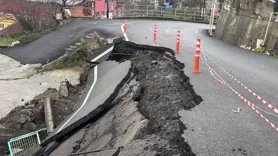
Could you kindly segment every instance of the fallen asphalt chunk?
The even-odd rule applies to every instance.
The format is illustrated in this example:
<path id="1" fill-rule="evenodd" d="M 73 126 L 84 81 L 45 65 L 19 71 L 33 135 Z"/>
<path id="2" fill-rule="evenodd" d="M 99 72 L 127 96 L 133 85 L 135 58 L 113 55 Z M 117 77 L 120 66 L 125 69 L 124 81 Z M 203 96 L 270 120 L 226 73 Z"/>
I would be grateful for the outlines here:
<path id="1" fill-rule="evenodd" d="M 84 151 L 79 151 L 82 145 L 88 147 L 86 141 L 92 146 L 95 144 L 89 140 L 91 136 L 85 137 L 91 134 L 87 132 L 96 122 L 102 122 L 108 127 L 112 124 L 113 129 L 122 128 L 122 126 L 111 122 L 107 115 L 109 114 L 114 116 L 113 122 L 125 122 L 116 118 L 116 114 L 113 115 L 114 110 L 123 111 L 122 113 L 118 112 L 117 115 L 123 115 L 126 113 L 125 109 L 130 109 L 126 106 L 130 105 L 137 106 L 141 116 L 139 129 L 147 126 L 145 130 L 132 133 L 138 134 L 137 139 L 131 141 L 128 145 L 124 146 L 123 151 L 119 153 L 119 156 L 136 154 L 143 155 L 154 155 L 159 151 L 165 154 L 171 154 L 194 155 L 187 143 L 185 143 L 181 135 L 186 128 L 179 119 L 178 112 L 181 109 L 190 109 L 198 104 L 202 101 L 201 97 L 197 96 L 189 82 L 189 78 L 185 76 L 183 71 L 184 65 L 175 59 L 175 53 L 170 49 L 162 47 L 156 47 L 144 45 L 138 45 L 131 42 L 120 41 L 116 43 L 112 52 L 109 56 L 109 60 L 117 61 L 121 64 L 129 63 L 130 65 L 126 74 L 117 85 L 117 86 L 105 102 L 87 114 L 58 133 L 47 138 L 42 144 L 43 147 L 47 147 L 53 141 L 61 142 L 63 147 L 55 152 L 66 151 L 76 153 Z M 75 137 L 71 137 L 81 130 L 86 132 L 80 141 L 74 141 Z M 73 151 L 70 151 L 71 146 L 66 143 L 68 139 L 78 144 L 73 147 Z M 108 65 L 103 66 L 111 67 L 110 71 L 118 72 L 120 71 Z M 107 77 L 111 76 L 111 82 L 115 75 L 103 74 Z M 96 149 L 96 148 L 87 148 L 85 152 Z M 113 137 L 117 136 L 112 129 Z M 130 132 L 126 129 L 123 135 Z M 99 66 L 103 63 L 109 63 L 103 61 Z M 138 119 L 137 114 L 134 119 Z M 105 124 L 105 119 L 109 123 Z M 130 115 L 130 119 L 126 119 L 132 121 Z M 100 97 L 101 91 L 98 95 Z"/>

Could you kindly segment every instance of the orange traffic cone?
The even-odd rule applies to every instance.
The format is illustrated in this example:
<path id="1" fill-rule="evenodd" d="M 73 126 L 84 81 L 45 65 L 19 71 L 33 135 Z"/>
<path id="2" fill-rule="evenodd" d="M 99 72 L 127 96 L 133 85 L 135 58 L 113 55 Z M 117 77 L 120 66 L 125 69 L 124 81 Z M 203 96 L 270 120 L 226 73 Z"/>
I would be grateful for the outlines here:
<path id="1" fill-rule="evenodd" d="M 154 25 L 154 36 L 153 41 L 156 42 L 157 38 L 157 36 L 156 38 L 157 32 L 156 25 Z"/>
<path id="2" fill-rule="evenodd" d="M 180 30 L 178 30 L 177 35 L 176 48 L 176 53 L 179 53 L 180 49 L 179 51 L 180 47 Z"/>
<path id="3" fill-rule="evenodd" d="M 200 53 L 200 38 L 198 38 L 196 42 L 196 49 L 195 53 L 194 66 L 193 73 L 200 73 L 199 69 L 199 65 Z"/>
<path id="4" fill-rule="evenodd" d="M 127 21 L 125 19 L 124 24 L 124 33 L 126 33 L 127 27 Z"/>

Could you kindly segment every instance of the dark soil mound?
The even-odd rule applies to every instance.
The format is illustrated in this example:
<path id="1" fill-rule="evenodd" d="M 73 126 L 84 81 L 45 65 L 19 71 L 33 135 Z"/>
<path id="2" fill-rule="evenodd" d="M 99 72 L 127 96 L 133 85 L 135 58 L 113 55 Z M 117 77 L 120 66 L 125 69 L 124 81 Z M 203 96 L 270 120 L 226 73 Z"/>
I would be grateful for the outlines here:
<path id="1" fill-rule="evenodd" d="M 175 54 L 171 49 L 159 47 L 140 45 L 130 42 L 120 41 L 115 44 L 114 49 L 108 59 L 120 62 L 131 61 L 131 68 L 126 76 L 107 100 L 107 101 L 88 114 L 86 120 L 79 120 L 77 126 L 72 125 L 71 128 L 44 141 L 42 145 L 45 149 L 50 148 L 52 140 L 62 143 L 54 153 L 58 155 L 66 150 L 70 153 L 78 153 L 82 152 L 95 153 L 96 156 L 104 155 L 111 156 L 111 152 L 105 151 L 105 148 L 113 148 L 117 149 L 119 146 L 123 146 L 120 151 L 112 152 L 114 156 L 131 156 L 135 155 L 140 156 L 171 156 L 175 155 L 186 156 L 191 156 L 195 155 L 191 150 L 190 146 L 185 142 L 182 136 L 183 132 L 186 128 L 184 124 L 180 120 L 179 111 L 183 109 L 189 110 L 199 104 L 203 99 L 194 92 L 188 78 L 184 73 L 184 65 L 175 59 Z M 41 149 L 36 155 L 41 155 L 48 150 Z M 143 120 L 138 121 L 136 117 L 142 115 Z M 142 121 L 147 121 L 145 125 L 140 124 Z M 128 117 L 128 110 L 133 112 Z M 136 130 L 136 135 L 130 133 Z M 104 146 L 103 150 L 96 148 Z M 104 153 L 93 152 L 101 150 Z M 131 110 L 133 106 L 137 110 Z M 142 125 L 137 127 L 133 125 Z M 106 138 L 104 142 L 102 137 Z M 128 139 L 128 143 L 124 142 Z M 108 139 L 106 135 L 110 136 Z"/>
<path id="2" fill-rule="evenodd" d="M 165 148 L 159 149 L 161 155 L 169 156 L 170 155 L 194 155 L 191 150 L 188 144 L 184 142 L 184 140 L 181 135 L 186 128 L 182 122 L 179 119 L 178 111 L 182 109 L 190 109 L 197 105 L 202 101 L 201 97 L 196 95 L 191 84 L 190 85 L 189 79 L 183 72 L 184 65 L 176 60 L 174 57 L 174 52 L 168 48 L 139 45 L 129 42 L 120 42 L 116 44 L 112 54 L 111 53 L 110 59 L 119 61 L 130 60 L 132 63 L 132 71 L 135 80 L 140 82 L 140 90 L 136 92 L 138 93 L 134 100 L 139 102 L 139 110 L 150 122 L 148 129 L 142 136 L 140 139 L 147 138 L 151 135 L 155 134 L 166 140 L 170 141 L 169 146 L 172 148 Z"/>

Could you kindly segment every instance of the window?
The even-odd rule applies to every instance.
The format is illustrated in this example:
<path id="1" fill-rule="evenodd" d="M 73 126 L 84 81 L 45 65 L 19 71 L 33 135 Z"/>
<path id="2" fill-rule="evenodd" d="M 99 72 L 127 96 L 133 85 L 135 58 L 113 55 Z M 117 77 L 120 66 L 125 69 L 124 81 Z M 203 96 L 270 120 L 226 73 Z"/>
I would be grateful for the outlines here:
<path id="1" fill-rule="evenodd" d="M 0 29 L 3 29 L 4 28 L 4 24 L 0 23 Z"/>

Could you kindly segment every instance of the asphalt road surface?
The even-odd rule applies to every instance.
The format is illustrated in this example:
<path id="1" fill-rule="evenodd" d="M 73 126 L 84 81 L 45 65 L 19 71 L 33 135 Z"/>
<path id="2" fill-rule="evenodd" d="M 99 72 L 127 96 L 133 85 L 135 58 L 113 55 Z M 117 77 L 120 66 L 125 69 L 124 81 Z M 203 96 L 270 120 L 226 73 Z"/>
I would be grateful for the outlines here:
<path id="1" fill-rule="evenodd" d="M 197 37 L 201 38 L 202 56 L 204 56 L 204 52 L 213 60 L 218 63 L 230 73 L 249 88 L 277 108 L 278 97 L 274 95 L 278 89 L 277 76 L 278 78 L 278 60 L 274 58 L 238 48 L 208 36 L 204 30 L 208 28 L 208 25 L 169 21 L 154 21 L 148 20 L 144 21 L 134 20 L 129 20 L 127 27 L 127 35 L 130 41 L 142 44 L 164 46 L 175 49 L 177 29 L 181 31 L 181 43 L 180 52 L 176 57 L 186 65 L 185 74 L 190 77 L 196 93 L 201 96 L 204 100 L 201 104 L 190 111 L 180 111 L 181 119 L 188 129 L 184 132 L 184 137 L 196 154 L 204 156 L 211 155 L 217 156 L 230 155 L 271 156 L 277 155 L 278 151 L 278 132 L 273 128 L 259 115 L 253 110 L 230 89 L 214 79 L 203 61 L 200 65 L 201 74 L 192 74 L 195 42 Z M 28 45 L 9 50 L 6 54 L 23 63 L 42 63 L 48 58 L 54 59 L 63 54 L 62 49 L 73 43 L 83 35 L 93 30 L 97 30 L 109 35 L 114 36 L 122 35 L 120 27 L 124 20 L 99 20 L 95 21 L 89 20 L 77 20 L 63 28 L 51 33 Z M 258 110 L 268 119 L 276 125 L 278 125 L 277 117 L 273 111 L 269 109 L 256 98 L 224 72 L 210 60 L 208 58 L 208 64 L 234 89 L 243 96 L 265 111 Z M 158 31 L 157 36 L 159 44 L 153 44 L 153 27 L 156 23 Z M 233 112 L 231 111 L 241 107 L 242 111 L 238 113 Z"/>
<path id="2" fill-rule="evenodd" d="M 56 59 L 61 56 L 65 53 L 64 49 L 70 46 L 75 44 L 79 39 L 87 34 L 91 33 L 96 32 L 105 37 L 113 37 L 121 35 L 121 33 L 119 30 L 119 25 L 123 22 L 115 20 L 113 22 L 108 20 L 97 20 L 79 19 L 75 19 L 75 20 L 61 28 L 46 35 L 31 43 L 26 45 L 13 48 L 8 50 L 4 50 L 0 51 L 0 53 L 4 54 L 24 64 L 30 64 L 39 63 L 46 64 Z"/>
<path id="3" fill-rule="evenodd" d="M 114 61 L 106 61 L 108 62 L 103 62 L 96 67 L 95 66 L 93 70 L 91 70 L 88 77 L 90 78 L 88 87 L 86 88 L 87 92 L 83 95 L 85 96 L 89 91 L 92 85 L 93 85 L 93 89 L 89 94 L 88 98 L 84 97 L 83 99 L 82 97 L 82 103 L 86 98 L 86 103 L 71 116 L 70 115 L 70 119 L 66 119 L 67 122 L 61 124 L 57 129 L 60 131 L 68 126 L 72 124 L 81 118 L 85 116 L 95 109 L 100 105 L 103 104 L 114 91 L 117 86 L 127 74 L 129 70 L 130 66 L 130 62 L 128 62 L 120 64 Z"/>
<path id="4" fill-rule="evenodd" d="M 245 155 L 260 156 L 277 155 L 278 151 L 277 147 L 278 143 L 277 131 L 273 128 L 230 89 L 214 79 L 210 73 L 207 66 L 202 62 L 200 67 L 201 73 L 196 75 L 192 74 L 194 53 L 196 40 L 197 37 L 201 38 L 202 56 L 204 56 L 204 52 L 245 85 L 277 108 L 277 104 L 278 98 L 275 92 L 278 88 L 277 80 L 278 72 L 277 68 L 278 64 L 278 60 L 274 58 L 238 48 L 213 38 L 209 37 L 204 29 L 208 29 L 208 25 L 179 22 L 157 21 L 151 21 L 140 24 L 132 24 L 128 25 L 127 35 L 130 41 L 143 44 L 153 44 L 153 24 L 157 25 L 157 29 L 158 46 L 166 46 L 175 49 L 177 29 L 181 31 L 181 48 L 180 52 L 177 56 L 178 60 L 186 64 L 185 74 L 191 78 L 191 81 L 197 94 L 201 95 L 204 100 L 201 104 L 190 111 L 180 111 L 181 118 L 187 128 L 185 132 L 184 137 L 197 155 L 215 155 L 219 156 L 226 155 Z M 260 111 L 266 117 L 276 125 L 278 125 L 277 114 L 267 107 L 213 63 L 208 59 L 209 65 L 234 89 L 243 96 L 261 108 L 267 111 L 268 113 Z M 242 112 L 237 113 L 232 112 L 237 108 L 241 108 Z M 271 113 L 275 115 L 267 114 Z"/>

